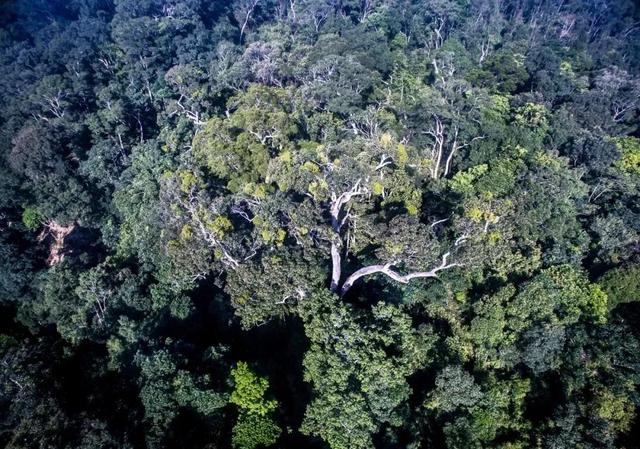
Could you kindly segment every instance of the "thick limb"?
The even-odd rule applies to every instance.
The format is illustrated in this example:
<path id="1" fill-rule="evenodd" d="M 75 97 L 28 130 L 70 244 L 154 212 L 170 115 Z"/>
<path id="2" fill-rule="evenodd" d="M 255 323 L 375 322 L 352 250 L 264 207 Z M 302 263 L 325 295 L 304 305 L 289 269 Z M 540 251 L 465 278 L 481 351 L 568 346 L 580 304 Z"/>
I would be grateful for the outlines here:
<path id="1" fill-rule="evenodd" d="M 359 269 L 347 278 L 341 289 L 341 295 L 344 295 L 353 285 L 358 279 L 374 274 L 383 274 L 398 282 L 405 284 L 409 282 L 413 279 L 422 278 L 436 278 L 439 272 L 444 270 L 463 265 L 458 263 L 448 263 L 450 252 L 443 254 L 440 265 L 428 271 L 417 272 L 413 272 L 406 275 L 402 275 L 391 268 L 394 263 L 390 263 L 383 265 L 373 265 Z"/>
<path id="2" fill-rule="evenodd" d="M 330 212 L 332 220 L 332 227 L 335 234 L 334 238 L 340 240 L 342 228 L 348 217 L 348 213 L 343 216 L 343 208 L 353 197 L 365 194 L 368 190 L 364 187 L 360 187 L 361 179 L 358 179 L 352 188 L 348 191 L 342 193 L 338 196 L 333 194 L 330 208 Z M 340 246 L 336 240 L 333 240 L 331 244 L 332 274 L 330 289 L 334 292 L 338 290 L 341 274 L 341 261 Z"/>
<path id="3" fill-rule="evenodd" d="M 332 274 L 330 290 L 333 292 L 337 291 L 341 275 L 341 258 L 340 251 L 338 245 L 333 241 L 331 245 L 332 269 Z"/>
<path id="4" fill-rule="evenodd" d="M 344 205 L 348 203 L 354 196 L 362 195 L 367 192 L 366 188 L 360 186 L 361 180 L 359 178 L 354 185 L 349 191 L 341 193 L 339 196 L 332 195 L 332 199 L 330 209 L 333 230 L 338 234 L 344 224 L 344 218 L 342 221 L 340 218 Z"/>

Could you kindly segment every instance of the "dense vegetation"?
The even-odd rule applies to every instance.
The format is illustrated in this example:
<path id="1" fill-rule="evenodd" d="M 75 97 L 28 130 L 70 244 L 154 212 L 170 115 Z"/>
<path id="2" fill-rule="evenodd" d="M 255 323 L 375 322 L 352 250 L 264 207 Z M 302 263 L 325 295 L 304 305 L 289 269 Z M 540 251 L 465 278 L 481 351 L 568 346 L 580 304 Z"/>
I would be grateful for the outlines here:
<path id="1" fill-rule="evenodd" d="M 630 0 L 16 0 L 0 3 L 0 448 L 278 448 L 523 448 L 640 448 L 640 8 Z"/>

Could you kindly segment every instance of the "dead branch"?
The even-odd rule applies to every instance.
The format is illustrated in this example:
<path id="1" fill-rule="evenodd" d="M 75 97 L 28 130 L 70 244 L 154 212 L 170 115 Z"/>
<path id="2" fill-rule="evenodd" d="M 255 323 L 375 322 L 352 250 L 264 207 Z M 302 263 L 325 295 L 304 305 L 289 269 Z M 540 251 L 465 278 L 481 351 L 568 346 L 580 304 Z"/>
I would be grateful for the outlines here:
<path id="1" fill-rule="evenodd" d="M 442 257 L 440 265 L 428 271 L 414 272 L 404 275 L 401 274 L 391 268 L 395 264 L 394 262 L 381 265 L 373 265 L 359 269 L 347 278 L 341 289 L 341 295 L 345 295 L 357 280 L 366 276 L 380 273 L 385 275 L 396 281 L 404 284 L 409 283 L 412 279 L 423 278 L 437 278 L 439 272 L 445 270 L 455 267 L 464 266 L 459 263 L 447 263 L 451 252 L 447 252 Z"/>

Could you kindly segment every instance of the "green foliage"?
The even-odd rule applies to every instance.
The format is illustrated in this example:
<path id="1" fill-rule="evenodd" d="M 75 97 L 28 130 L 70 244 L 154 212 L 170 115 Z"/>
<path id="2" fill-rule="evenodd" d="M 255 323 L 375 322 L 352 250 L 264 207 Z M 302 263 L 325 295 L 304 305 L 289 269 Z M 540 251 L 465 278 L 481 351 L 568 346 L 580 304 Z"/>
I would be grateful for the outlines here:
<path id="1" fill-rule="evenodd" d="M 212 174 L 228 182 L 228 187 L 233 191 L 239 191 L 247 182 L 259 182 L 265 177 L 268 158 L 268 149 L 249 134 L 242 133 L 235 137 L 230 134 L 230 130 L 225 129 L 228 125 L 218 118 L 214 118 L 207 122 L 205 129 L 197 135 L 193 143 L 194 151 L 206 165 Z"/>
<path id="2" fill-rule="evenodd" d="M 164 433 L 172 421 L 178 414 L 181 407 L 189 407 L 202 414 L 209 417 L 215 416 L 228 403 L 228 395 L 204 387 L 209 381 L 208 376 L 198 376 L 179 368 L 171 354 L 167 349 L 161 349 L 149 355 L 137 354 L 136 361 L 140 368 L 140 399 L 145 411 L 145 420 L 151 427 L 150 444 L 158 445 Z"/>
<path id="3" fill-rule="evenodd" d="M 479 386 L 475 382 L 472 376 L 460 368 L 460 367 L 446 367 L 438 376 L 435 388 L 430 399 L 425 405 L 429 409 L 436 409 L 444 413 L 451 412 L 459 408 L 469 409 L 478 403 L 483 396 Z"/>
<path id="4" fill-rule="evenodd" d="M 297 126 L 289 110 L 289 95 L 285 90 L 252 85 L 247 92 L 230 99 L 229 107 L 235 110 L 227 119 L 213 118 L 208 121 L 202 131 L 195 136 L 193 143 L 194 153 L 199 160 L 204 163 L 213 175 L 227 181 L 228 188 L 234 192 L 242 191 L 248 183 L 257 183 L 264 180 L 269 159 L 275 153 L 279 153 L 290 146 L 289 138 L 296 134 Z"/>
<path id="5" fill-rule="evenodd" d="M 542 148 L 543 141 L 549 129 L 548 115 L 548 111 L 544 105 L 533 103 L 527 103 L 515 110 L 513 117 L 513 122 L 519 135 L 519 139 L 522 145 L 535 149 Z"/>
<path id="6" fill-rule="evenodd" d="M 398 307 L 380 302 L 369 312 L 360 312 L 338 302 L 336 296 L 325 294 L 323 298 L 316 298 L 311 309 L 305 311 L 306 332 L 311 340 L 311 347 L 304 360 L 305 378 L 313 384 L 316 396 L 308 406 L 302 428 L 303 432 L 320 436 L 333 448 L 362 448 L 371 446 L 371 435 L 384 424 L 398 426 L 402 425 L 402 412 L 408 400 L 410 391 L 406 378 L 426 363 L 428 354 L 433 344 L 433 335 L 427 326 L 416 329 L 412 327 L 410 317 Z"/>
<path id="7" fill-rule="evenodd" d="M 556 266 L 544 270 L 518 290 L 512 286 L 505 287 L 497 293 L 474 304 L 474 317 L 471 321 L 465 336 L 472 344 L 472 352 L 477 366 L 486 369 L 503 369 L 510 368 L 521 361 L 536 373 L 558 368 L 566 335 L 566 329 L 583 320 L 602 324 L 606 321 L 608 314 L 606 293 L 596 284 L 589 283 L 582 272 L 569 266 Z"/>
<path id="8" fill-rule="evenodd" d="M 613 309 L 620 304 L 640 301 L 640 265 L 630 265 L 628 266 L 618 267 L 608 271 L 597 281 L 607 295 L 609 308 Z"/>
<path id="9" fill-rule="evenodd" d="M 587 238 L 578 218 L 580 213 L 586 212 L 586 184 L 581 180 L 579 174 L 569 169 L 566 160 L 544 153 L 537 153 L 532 163 L 537 169 L 529 171 L 529 175 L 520 184 L 514 199 L 516 214 L 515 219 L 520 230 L 519 234 L 524 238 L 540 242 L 545 251 L 543 259 L 551 263 L 575 262 L 581 260 L 586 250 Z"/>
<path id="10" fill-rule="evenodd" d="M 622 138 L 616 139 L 616 144 L 621 153 L 621 158 L 617 165 L 622 171 L 631 175 L 636 175 L 640 174 L 640 139 L 633 137 Z"/>
<path id="11" fill-rule="evenodd" d="M 634 418 L 634 405 L 630 399 L 626 396 L 620 395 L 614 395 L 610 390 L 605 390 L 597 393 L 596 400 L 595 412 L 598 417 L 610 423 L 614 430 L 623 432 L 628 431 Z"/>
<path id="12" fill-rule="evenodd" d="M 18 345 L 18 341 L 10 335 L 0 334 L 0 354 L 4 355 L 8 350 Z"/>
<path id="13" fill-rule="evenodd" d="M 235 368 L 231 369 L 231 378 L 234 385 L 234 389 L 229 398 L 229 402 L 239 407 L 239 415 L 238 420 L 233 429 L 232 441 L 234 446 L 241 449 L 251 449 L 269 446 L 276 442 L 282 430 L 275 422 L 272 416 L 274 411 L 278 409 L 278 404 L 274 399 L 269 400 L 265 398 L 268 387 L 268 380 L 256 374 L 251 370 L 246 362 L 238 362 Z"/>
<path id="14" fill-rule="evenodd" d="M 639 313 L 640 55 L 637 2 L 512 2 L 353 0 L 169 0 L 2 1 L 0 42 L 0 445 L 9 448 L 243 448 L 280 447 L 485 449 L 637 448 L 640 371 Z"/>
<path id="15" fill-rule="evenodd" d="M 527 430 L 529 425 L 524 419 L 523 415 L 526 396 L 530 389 L 530 381 L 517 378 L 500 381 L 491 376 L 485 383 L 484 392 L 470 374 L 457 366 L 450 366 L 443 370 L 436 379 L 436 385 L 425 406 L 442 416 L 454 413 L 465 418 L 457 418 L 452 425 L 445 426 L 445 435 L 449 441 L 460 438 L 460 426 L 468 427 L 468 434 L 461 438 L 471 444 L 478 442 L 484 445 L 501 436 L 505 437 L 512 432 Z"/>
<path id="16" fill-rule="evenodd" d="M 295 312 L 308 295 L 315 291 L 325 288 L 326 269 L 313 254 L 302 257 L 295 250 L 289 254 L 273 255 L 268 253 L 252 263 L 245 264 L 230 274 L 225 289 L 230 296 L 237 315 L 240 317 L 242 326 L 248 328 L 263 324 L 276 317 L 281 319 L 291 312 Z M 308 231 L 299 231 L 306 235 Z"/>
<path id="17" fill-rule="evenodd" d="M 277 402 L 274 400 L 265 400 L 265 394 L 268 388 L 268 382 L 266 378 L 258 376 L 250 370 L 246 362 L 239 362 L 235 368 L 231 370 L 231 376 L 234 383 L 234 390 L 230 397 L 230 402 L 238 406 L 244 412 L 260 416 L 264 416 L 273 411 L 277 408 Z"/>
<path id="18" fill-rule="evenodd" d="M 607 319 L 607 297 L 597 284 L 590 284 L 582 272 L 570 266 L 549 267 L 524 287 L 509 306 L 509 314 L 513 316 L 512 322 L 515 330 L 524 329 L 530 320 L 548 320 L 552 324 L 568 324 L 576 322 L 582 316 L 600 323 Z"/>
<path id="19" fill-rule="evenodd" d="M 482 70 L 478 70 L 472 71 L 470 75 L 471 81 L 475 81 L 492 88 L 499 92 L 512 93 L 522 86 L 528 80 L 529 76 L 524 64 L 525 55 L 515 52 L 511 52 L 506 50 L 493 55 L 489 58 L 484 65 Z"/>
<path id="20" fill-rule="evenodd" d="M 450 182 L 450 186 L 453 191 L 460 194 L 469 194 L 474 191 L 473 186 L 474 181 L 479 177 L 483 175 L 488 171 L 488 167 L 485 163 L 471 168 L 468 170 L 456 173 Z"/>
<path id="21" fill-rule="evenodd" d="M 247 415 L 241 415 L 233 429 L 232 442 L 234 447 L 242 449 L 252 449 L 260 447 L 267 447 L 273 445 L 277 440 L 283 430 L 276 424 L 270 418 L 258 415 L 249 414 Z"/>
<path id="22" fill-rule="evenodd" d="M 39 228 L 44 221 L 45 217 L 37 210 L 31 207 L 25 207 L 22 216 L 22 222 L 28 231 L 33 231 Z"/>

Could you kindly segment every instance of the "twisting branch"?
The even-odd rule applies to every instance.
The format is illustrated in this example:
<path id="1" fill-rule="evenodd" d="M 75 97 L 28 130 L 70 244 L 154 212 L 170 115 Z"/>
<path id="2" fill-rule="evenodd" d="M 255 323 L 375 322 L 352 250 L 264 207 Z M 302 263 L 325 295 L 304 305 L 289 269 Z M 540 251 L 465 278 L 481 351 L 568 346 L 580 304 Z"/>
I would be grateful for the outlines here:
<path id="1" fill-rule="evenodd" d="M 430 224 L 430 228 L 432 229 L 439 224 L 446 222 L 451 218 L 451 216 L 443 219 L 440 219 L 435 221 Z"/>
<path id="2" fill-rule="evenodd" d="M 429 50 L 435 49 L 436 50 L 440 48 L 443 45 L 445 36 L 444 35 L 446 20 L 441 17 L 437 17 L 432 25 L 432 27 L 428 45 Z"/>
<path id="3" fill-rule="evenodd" d="M 610 185 L 605 184 L 602 182 L 598 182 L 598 184 L 594 187 L 589 196 L 588 201 L 590 203 L 594 202 L 602 195 L 606 192 L 610 190 L 612 186 Z"/>
<path id="4" fill-rule="evenodd" d="M 289 0 L 290 11 L 291 11 L 293 21 L 295 22 L 297 18 L 296 13 L 296 0 Z"/>
<path id="5" fill-rule="evenodd" d="M 428 271 L 419 272 L 415 272 L 403 275 L 390 268 L 397 263 L 393 262 L 382 265 L 373 265 L 359 269 L 347 278 L 341 289 L 341 295 L 345 295 L 357 280 L 366 276 L 380 273 L 385 275 L 398 282 L 405 284 L 409 282 L 413 279 L 422 278 L 437 278 L 439 272 L 445 270 L 455 267 L 464 266 L 459 263 L 449 263 L 450 252 L 446 252 L 442 257 L 440 265 Z"/>
<path id="6" fill-rule="evenodd" d="M 64 247 L 65 239 L 75 229 L 76 225 L 74 222 L 66 226 L 61 225 L 52 219 L 46 222 L 42 231 L 38 237 L 38 241 L 42 242 L 46 237 L 50 236 L 53 238 L 53 242 L 50 248 L 47 260 L 47 265 L 52 266 L 56 265 L 63 261 L 65 256 Z"/>
<path id="7" fill-rule="evenodd" d="M 106 315 L 108 299 L 112 296 L 113 292 L 109 289 L 105 290 L 100 289 L 95 278 L 93 278 L 89 287 L 88 291 L 94 296 L 93 307 L 98 323 L 101 327 L 104 323 L 105 315 Z"/>
<path id="8" fill-rule="evenodd" d="M 488 39 L 482 41 L 481 44 L 480 51 L 481 49 L 481 54 L 479 58 L 479 65 L 481 65 L 489 54 L 491 47 L 489 40 L 489 38 L 486 38 Z"/>
<path id="9" fill-rule="evenodd" d="M 449 251 L 442 256 L 441 264 L 438 266 L 428 271 L 422 272 L 416 272 L 408 274 L 403 278 L 406 279 L 406 283 L 413 279 L 418 278 L 430 278 L 437 277 L 437 273 L 441 271 L 449 269 L 455 267 L 463 266 L 463 264 L 455 262 L 451 263 L 448 263 L 448 259 L 450 255 Z"/>
<path id="10" fill-rule="evenodd" d="M 458 237 L 454 243 L 454 247 L 457 247 L 463 244 L 467 241 L 468 237 L 468 235 L 466 234 L 461 235 L 463 236 Z"/>
<path id="11" fill-rule="evenodd" d="M 631 34 L 639 29 L 640 29 L 640 21 L 638 22 L 636 22 L 629 27 L 625 30 L 623 31 L 623 35 L 625 38 L 629 36 Z"/>
<path id="12" fill-rule="evenodd" d="M 303 300 L 306 296 L 306 292 L 303 288 L 299 287 L 295 289 L 295 294 L 298 298 L 298 300 Z M 285 296 L 279 301 L 275 302 L 276 305 L 282 305 L 286 304 L 288 299 L 295 295 L 292 294 L 289 294 Z"/>
<path id="13" fill-rule="evenodd" d="M 24 386 L 17 380 L 13 378 L 9 378 L 10 381 L 16 385 L 19 389 L 19 390 L 23 390 L 24 388 Z"/>
<path id="14" fill-rule="evenodd" d="M 457 125 L 454 129 L 454 138 L 453 143 L 451 147 L 451 151 L 450 151 L 445 163 L 444 176 L 446 177 L 450 170 L 453 157 L 456 152 L 459 148 L 462 148 L 467 145 L 460 145 L 459 147 L 458 140 L 458 133 L 459 131 Z"/>
<path id="15" fill-rule="evenodd" d="M 625 101 L 614 101 L 613 108 L 613 122 L 618 123 L 624 121 L 626 113 L 630 110 L 634 109 L 636 105 L 636 99 Z"/>
<path id="16" fill-rule="evenodd" d="M 181 112 L 185 116 L 196 125 L 200 126 L 206 124 L 201 119 L 199 112 L 188 109 L 181 103 L 184 98 L 183 93 L 177 101 L 176 100 L 176 104 L 180 109 L 180 111 L 176 110 L 169 115 Z"/>
<path id="17" fill-rule="evenodd" d="M 245 220 L 249 223 L 253 223 L 253 218 L 251 218 L 245 209 L 244 209 L 242 204 L 234 204 L 231 209 L 231 213 L 232 213 L 239 216 Z"/>

